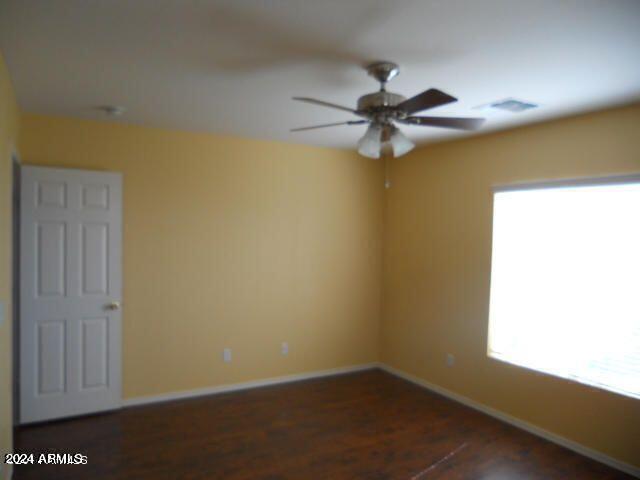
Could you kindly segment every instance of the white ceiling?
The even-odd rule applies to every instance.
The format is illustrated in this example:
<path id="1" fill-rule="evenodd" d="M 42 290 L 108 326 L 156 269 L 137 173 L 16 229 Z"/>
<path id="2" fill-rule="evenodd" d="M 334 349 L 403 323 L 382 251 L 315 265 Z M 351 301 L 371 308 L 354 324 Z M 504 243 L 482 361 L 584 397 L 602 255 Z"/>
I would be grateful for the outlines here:
<path id="1" fill-rule="evenodd" d="M 190 0 L 3 0 L 0 4 L 0 47 L 7 61 L 21 106 L 25 111 L 90 118 L 106 118 L 93 107 L 107 104 L 124 105 L 128 111 L 117 121 L 337 147 L 353 146 L 365 127 L 348 126 L 290 134 L 289 128 L 349 119 L 348 113 L 291 101 L 291 95 L 309 96 L 353 107 L 359 95 L 376 90 L 377 85 L 359 66 L 371 60 L 388 59 L 400 63 L 401 73 L 387 88 L 409 97 L 432 86 L 458 97 L 460 102 L 428 112 L 440 115 L 488 116 L 487 131 L 640 99 L 640 1 L 636 0 L 242 0 L 197 1 Z M 479 111 L 474 107 L 511 96 L 542 105 L 538 110 L 522 113 Z M 402 127 L 413 140 L 422 143 L 452 135 L 446 129 Z"/>

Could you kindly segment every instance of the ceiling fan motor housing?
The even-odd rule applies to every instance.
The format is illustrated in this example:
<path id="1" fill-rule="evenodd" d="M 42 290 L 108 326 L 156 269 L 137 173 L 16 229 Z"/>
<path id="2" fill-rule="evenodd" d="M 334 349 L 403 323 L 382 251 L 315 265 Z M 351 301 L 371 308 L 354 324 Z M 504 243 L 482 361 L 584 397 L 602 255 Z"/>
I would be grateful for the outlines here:
<path id="1" fill-rule="evenodd" d="M 406 100 L 405 96 L 386 91 L 380 91 L 362 96 L 358 99 L 357 110 L 368 114 L 376 114 L 385 113 L 394 118 L 398 112 L 395 107 Z"/>

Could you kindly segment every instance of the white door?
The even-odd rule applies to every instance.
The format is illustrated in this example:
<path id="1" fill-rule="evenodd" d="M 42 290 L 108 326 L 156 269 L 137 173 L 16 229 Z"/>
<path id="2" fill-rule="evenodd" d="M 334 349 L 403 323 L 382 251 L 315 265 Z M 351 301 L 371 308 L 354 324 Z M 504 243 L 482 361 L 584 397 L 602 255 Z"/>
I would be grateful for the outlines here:
<path id="1" fill-rule="evenodd" d="M 20 422 L 26 423 L 84 414 L 118 408 L 121 404 L 121 174 L 115 173 L 25 166 L 21 170 L 20 267 Z"/>

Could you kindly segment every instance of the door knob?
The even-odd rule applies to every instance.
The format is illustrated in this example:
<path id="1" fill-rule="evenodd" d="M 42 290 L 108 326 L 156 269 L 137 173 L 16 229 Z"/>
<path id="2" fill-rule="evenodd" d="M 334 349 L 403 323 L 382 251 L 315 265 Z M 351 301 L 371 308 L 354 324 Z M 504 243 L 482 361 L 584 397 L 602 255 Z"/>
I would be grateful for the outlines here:
<path id="1" fill-rule="evenodd" d="M 120 302 L 116 301 L 114 301 L 106 305 L 106 309 L 111 310 L 118 310 L 120 307 Z"/>

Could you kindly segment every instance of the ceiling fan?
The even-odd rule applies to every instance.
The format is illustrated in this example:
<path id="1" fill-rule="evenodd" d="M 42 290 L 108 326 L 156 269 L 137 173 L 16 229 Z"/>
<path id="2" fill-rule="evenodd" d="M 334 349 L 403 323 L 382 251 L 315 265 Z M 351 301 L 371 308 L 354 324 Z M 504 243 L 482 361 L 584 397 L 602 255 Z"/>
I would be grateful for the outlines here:
<path id="1" fill-rule="evenodd" d="M 347 107 L 307 97 L 292 97 L 295 100 L 345 111 L 353 114 L 363 119 L 296 128 L 290 131 L 295 132 L 341 125 L 352 125 L 369 124 L 367 131 L 358 143 L 358 151 L 361 155 L 371 158 L 379 158 L 385 148 L 389 148 L 395 157 L 404 155 L 416 146 L 399 130 L 395 123 L 424 126 L 442 127 L 463 130 L 473 130 L 479 128 L 486 119 L 477 118 L 414 116 L 415 113 L 458 101 L 457 99 L 437 89 L 432 88 L 408 99 L 401 95 L 386 91 L 386 83 L 399 74 L 399 66 L 392 62 L 380 61 L 366 67 L 367 72 L 380 83 L 380 91 L 364 95 L 358 99 L 357 110 Z"/>

